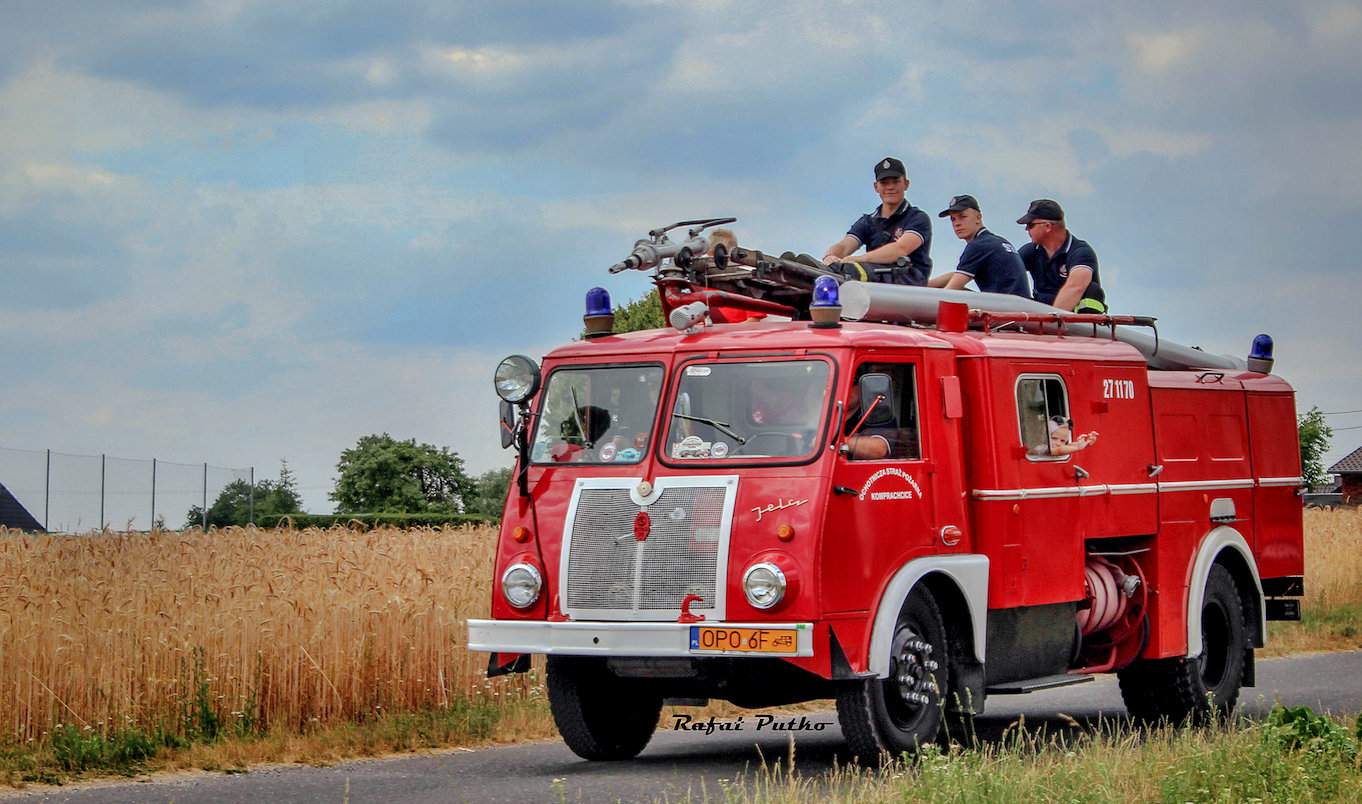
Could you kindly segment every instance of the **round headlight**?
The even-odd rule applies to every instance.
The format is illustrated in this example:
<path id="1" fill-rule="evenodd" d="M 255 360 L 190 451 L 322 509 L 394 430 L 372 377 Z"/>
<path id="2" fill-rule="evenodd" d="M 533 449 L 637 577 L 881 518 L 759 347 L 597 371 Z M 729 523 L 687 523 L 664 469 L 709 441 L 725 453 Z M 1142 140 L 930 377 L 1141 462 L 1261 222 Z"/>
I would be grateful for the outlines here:
<path id="1" fill-rule="evenodd" d="M 541 377 L 538 365 L 531 358 L 521 355 L 513 355 L 501 361 L 495 372 L 494 383 L 498 397 L 513 404 L 519 404 L 531 398 L 539 389 Z"/>
<path id="2" fill-rule="evenodd" d="M 539 596 L 542 586 L 542 579 L 539 571 L 529 564 L 517 563 L 508 568 L 503 574 L 501 580 L 503 593 L 507 601 L 514 607 L 524 609 L 535 603 Z"/>
<path id="3" fill-rule="evenodd" d="M 773 563 L 758 563 L 748 568 L 743 577 L 743 588 L 747 601 L 754 607 L 760 609 L 768 609 L 776 605 L 782 600 L 786 590 L 787 582 L 784 573 Z"/>

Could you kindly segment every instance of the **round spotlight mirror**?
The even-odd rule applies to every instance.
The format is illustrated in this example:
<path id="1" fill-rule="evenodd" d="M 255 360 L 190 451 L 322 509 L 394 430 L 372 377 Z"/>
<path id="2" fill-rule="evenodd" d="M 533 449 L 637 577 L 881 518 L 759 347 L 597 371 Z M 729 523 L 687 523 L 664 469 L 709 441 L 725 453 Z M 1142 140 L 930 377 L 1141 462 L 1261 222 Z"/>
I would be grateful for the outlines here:
<path id="1" fill-rule="evenodd" d="M 521 355 L 513 355 L 502 360 L 494 373 L 494 383 L 497 394 L 502 399 L 513 404 L 521 404 L 534 396 L 540 386 L 541 374 L 538 366 L 531 358 Z"/>

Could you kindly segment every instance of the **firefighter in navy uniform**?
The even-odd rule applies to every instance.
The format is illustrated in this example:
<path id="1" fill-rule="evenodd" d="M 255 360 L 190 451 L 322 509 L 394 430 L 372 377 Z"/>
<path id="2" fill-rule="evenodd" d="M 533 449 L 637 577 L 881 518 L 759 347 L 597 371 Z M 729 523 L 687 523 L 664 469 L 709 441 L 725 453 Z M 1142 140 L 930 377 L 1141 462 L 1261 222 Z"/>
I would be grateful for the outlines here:
<path id="1" fill-rule="evenodd" d="M 896 284 L 924 286 L 931 273 L 930 249 L 932 232 L 930 218 L 926 212 L 910 204 L 905 196 L 909 183 L 903 163 L 896 158 L 887 157 L 876 163 L 874 189 L 882 201 L 877 207 L 857 220 L 843 238 L 828 248 L 822 260 L 824 264 L 847 263 L 848 269 L 843 271 L 849 278 L 872 281 L 891 281 Z M 868 265 L 893 266 L 887 274 L 863 267 Z M 849 259 L 861 246 L 866 249 L 865 253 Z"/>
<path id="2" fill-rule="evenodd" d="M 1018 252 L 1027 271 L 1031 275 L 1035 300 L 1066 311 L 1102 314 L 1108 312 L 1104 291 L 1101 287 L 1096 253 L 1089 244 L 1073 236 L 1066 228 L 1063 210 L 1057 202 L 1047 199 L 1032 201 L 1028 210 L 1017 222 L 1025 226 L 1031 242 L 1023 246 Z"/>
<path id="3" fill-rule="evenodd" d="M 1030 299 L 1031 293 L 1026 271 L 1016 250 L 1008 240 L 990 231 L 984 226 L 978 202 L 973 196 L 965 194 L 952 197 L 947 208 L 939 213 L 939 217 L 949 217 L 955 234 L 966 243 L 955 270 L 931 278 L 927 285 L 934 288 L 961 289 L 972 280 L 981 292 L 1011 294 Z"/>

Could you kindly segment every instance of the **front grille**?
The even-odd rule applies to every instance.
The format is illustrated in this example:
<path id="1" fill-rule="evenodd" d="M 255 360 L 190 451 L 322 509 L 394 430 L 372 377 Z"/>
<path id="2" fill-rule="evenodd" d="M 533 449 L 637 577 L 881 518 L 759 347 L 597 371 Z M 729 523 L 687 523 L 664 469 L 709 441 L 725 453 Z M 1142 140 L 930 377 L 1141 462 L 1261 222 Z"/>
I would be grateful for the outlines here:
<path id="1" fill-rule="evenodd" d="M 685 486 L 663 487 L 657 499 L 642 508 L 631 500 L 629 488 L 579 488 L 573 519 L 567 529 L 567 571 L 564 586 L 566 613 L 629 616 L 645 619 L 672 619 L 686 594 L 700 595 L 704 602 L 692 604 L 691 611 L 714 611 L 718 601 L 722 550 L 726 550 L 725 516 L 730 486 Z M 647 511 L 651 521 L 650 533 L 644 541 L 634 539 L 634 521 L 640 511 Z"/>

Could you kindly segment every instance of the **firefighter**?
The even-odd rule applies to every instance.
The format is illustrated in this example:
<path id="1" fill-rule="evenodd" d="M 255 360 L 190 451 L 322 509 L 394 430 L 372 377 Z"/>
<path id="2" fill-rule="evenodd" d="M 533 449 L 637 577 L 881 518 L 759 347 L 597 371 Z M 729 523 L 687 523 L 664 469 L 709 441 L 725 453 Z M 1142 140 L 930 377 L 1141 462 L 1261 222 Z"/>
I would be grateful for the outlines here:
<path id="1" fill-rule="evenodd" d="M 984 226 L 979 204 L 973 196 L 966 194 L 953 197 L 946 209 L 939 213 L 939 217 L 949 217 L 956 236 L 966 243 L 955 270 L 932 277 L 927 285 L 934 288 L 961 289 L 972 279 L 980 291 L 1016 295 L 1030 299 L 1031 293 L 1026 271 L 1016 250 L 1008 240 L 990 231 Z"/>
<path id="2" fill-rule="evenodd" d="M 893 265 L 902 258 L 904 265 L 893 269 L 888 277 L 895 283 L 921 286 L 925 284 L 931 272 L 930 248 L 932 232 L 930 218 L 926 212 L 910 204 L 905 196 L 909 183 L 903 163 L 897 158 L 887 157 L 876 163 L 874 188 L 881 202 L 875 209 L 859 218 L 844 237 L 827 249 L 821 261 L 828 265 L 846 261 L 855 266 L 862 264 Z M 849 272 L 853 279 L 871 279 L 877 276 L 858 267 Z M 853 261 L 846 260 L 862 247 L 867 250 Z"/>
<path id="3" fill-rule="evenodd" d="M 1100 282 L 1096 253 L 1088 243 L 1076 238 L 1067 230 L 1061 206 L 1055 200 L 1039 199 L 1032 202 L 1026 213 L 1016 221 L 1025 226 L 1031 241 L 1017 252 L 1032 279 L 1035 300 L 1068 311 L 1083 313 L 1106 313 L 1108 309 Z"/>

